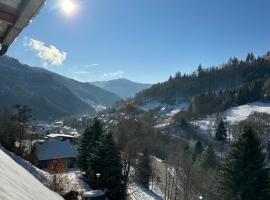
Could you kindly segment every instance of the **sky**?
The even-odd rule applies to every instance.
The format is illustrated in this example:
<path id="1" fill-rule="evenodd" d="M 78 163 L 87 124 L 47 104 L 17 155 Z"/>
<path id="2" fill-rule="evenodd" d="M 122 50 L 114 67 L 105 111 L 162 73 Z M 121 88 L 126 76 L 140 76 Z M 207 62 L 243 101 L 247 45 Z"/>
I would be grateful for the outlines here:
<path id="1" fill-rule="evenodd" d="M 183 73 L 190 73 L 197 69 L 199 63 L 204 67 L 220 65 L 225 62 L 231 57 L 245 58 L 248 52 L 252 52 L 257 56 L 262 55 L 270 49 L 270 0 L 264 0 L 139 0 L 48 0 L 39 14 L 17 39 L 10 49 L 8 55 L 17 58 L 23 63 L 33 66 L 41 67 L 71 78 L 85 82 L 109 80 L 119 78 L 126 78 L 134 81 L 146 83 L 155 83 L 165 81 L 172 75 L 179 71 Z M 63 9 L 67 2 L 62 1 L 72 1 L 75 6 L 73 11 Z"/>

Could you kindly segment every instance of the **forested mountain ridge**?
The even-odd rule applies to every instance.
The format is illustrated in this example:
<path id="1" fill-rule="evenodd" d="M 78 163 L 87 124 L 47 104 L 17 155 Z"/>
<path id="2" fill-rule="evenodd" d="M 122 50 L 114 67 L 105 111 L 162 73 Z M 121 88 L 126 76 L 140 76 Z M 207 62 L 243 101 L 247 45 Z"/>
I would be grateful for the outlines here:
<path id="1" fill-rule="evenodd" d="M 106 90 L 114 93 L 124 99 L 134 97 L 135 94 L 141 91 L 150 87 L 151 85 L 152 84 L 147 84 L 134 82 L 127 79 L 121 78 L 122 79 L 118 79 L 107 81 L 101 81 L 93 82 L 91 83 Z"/>
<path id="2" fill-rule="evenodd" d="M 0 107 L 5 107 L 9 109 L 16 104 L 26 105 L 32 108 L 34 117 L 38 119 L 43 119 L 56 118 L 60 117 L 94 112 L 92 105 L 101 105 L 108 106 L 121 99 L 118 96 L 88 83 L 83 83 L 67 78 L 41 68 L 27 66 L 12 58 L 8 57 L 0 57 Z"/>
<path id="3" fill-rule="evenodd" d="M 200 64 L 196 71 L 191 74 L 181 74 L 179 71 L 174 77 L 170 77 L 169 80 L 163 83 L 159 83 L 154 85 L 150 88 L 143 91 L 139 93 L 135 96 L 134 101 L 139 104 L 156 101 L 168 103 L 173 103 L 180 100 L 190 100 L 193 96 L 205 93 L 222 90 L 226 90 L 236 88 L 255 80 L 266 78 L 270 77 L 270 52 L 261 57 L 256 57 L 250 52 L 245 60 L 240 60 L 236 58 L 230 58 L 229 61 L 221 66 L 217 67 L 203 68 Z"/>

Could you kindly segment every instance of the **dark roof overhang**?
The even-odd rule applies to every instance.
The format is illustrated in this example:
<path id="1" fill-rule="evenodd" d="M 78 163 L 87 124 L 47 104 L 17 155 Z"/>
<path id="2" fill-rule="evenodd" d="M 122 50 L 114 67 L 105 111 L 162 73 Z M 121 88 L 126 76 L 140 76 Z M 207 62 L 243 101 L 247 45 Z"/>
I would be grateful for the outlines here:
<path id="1" fill-rule="evenodd" d="M 1 43 L 0 50 L 0 56 L 4 55 L 8 49 L 8 48 L 14 41 L 23 29 L 30 23 L 34 16 L 38 14 L 39 11 L 44 4 L 45 0 L 0 0 L 0 45 Z"/>

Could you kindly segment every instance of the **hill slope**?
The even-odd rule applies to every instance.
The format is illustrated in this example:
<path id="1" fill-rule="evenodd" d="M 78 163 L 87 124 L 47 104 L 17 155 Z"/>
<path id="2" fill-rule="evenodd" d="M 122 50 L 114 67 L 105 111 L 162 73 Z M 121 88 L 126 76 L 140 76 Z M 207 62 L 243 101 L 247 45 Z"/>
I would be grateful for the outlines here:
<path id="1" fill-rule="evenodd" d="M 8 57 L 0 57 L 0 107 L 6 107 L 10 108 L 16 104 L 21 104 L 30 106 L 33 110 L 34 117 L 41 119 L 56 118 L 70 115 L 74 115 L 84 113 L 94 112 L 92 106 L 99 105 L 109 106 L 120 99 L 118 96 L 88 83 L 83 83 L 70 79 L 64 77 L 41 68 L 30 67 L 22 64 L 16 60 Z"/>
<path id="2" fill-rule="evenodd" d="M 225 64 L 220 67 L 212 67 L 204 69 L 200 65 L 197 71 L 189 75 L 185 74 L 184 75 L 179 72 L 174 77 L 170 77 L 168 81 L 161 83 L 153 85 L 152 87 L 141 92 L 135 96 L 135 102 L 139 103 L 139 104 L 156 101 L 169 103 L 173 103 L 180 100 L 188 100 L 196 95 L 213 91 L 223 90 L 235 88 L 248 83 L 257 79 L 266 78 L 270 77 L 270 61 L 268 56 L 260 57 L 256 58 L 251 52 L 244 61 L 236 58 L 231 58 L 228 63 Z M 270 53 L 266 54 L 270 56 Z"/>
<path id="3" fill-rule="evenodd" d="M 46 200 L 50 199 L 51 200 L 64 200 L 59 195 L 51 191 L 43 185 L 32 175 L 19 165 L 0 149 L 0 199 L 11 200 L 27 200 L 31 199 Z"/>
<path id="4" fill-rule="evenodd" d="M 151 84 L 146 84 L 134 82 L 126 79 L 114 79 L 116 80 L 104 81 L 93 82 L 91 83 L 106 90 L 112 92 L 116 94 L 124 99 L 131 97 L 132 97 L 137 93 L 141 91 L 150 87 L 151 87 Z"/>

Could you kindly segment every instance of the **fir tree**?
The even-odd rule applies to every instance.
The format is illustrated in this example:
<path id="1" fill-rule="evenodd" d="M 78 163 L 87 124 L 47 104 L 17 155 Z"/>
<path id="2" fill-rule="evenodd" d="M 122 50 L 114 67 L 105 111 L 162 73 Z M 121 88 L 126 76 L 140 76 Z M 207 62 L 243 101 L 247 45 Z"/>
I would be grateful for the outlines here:
<path id="1" fill-rule="evenodd" d="M 121 161 L 120 152 L 117 147 L 113 139 L 112 134 L 107 134 L 102 137 L 101 142 L 99 149 L 98 171 L 101 175 L 100 180 L 100 186 L 105 189 L 106 189 L 108 197 L 112 200 L 119 200 L 124 199 L 125 194 L 124 189 L 124 188 L 121 183 L 122 177 L 122 165 Z"/>
<path id="2" fill-rule="evenodd" d="M 82 171 L 85 171 L 88 178 L 93 177 L 91 178 L 95 177 L 95 168 L 96 162 L 98 158 L 98 148 L 100 144 L 100 140 L 101 136 L 103 133 L 103 128 L 101 123 L 98 119 L 94 119 L 94 121 L 92 125 L 86 128 L 86 129 L 81 139 L 78 150 L 78 159 L 77 157 L 78 165 Z"/>
<path id="3" fill-rule="evenodd" d="M 209 145 L 206 149 L 202 154 L 202 158 L 201 165 L 203 168 L 215 168 L 217 164 L 217 160 L 215 152 L 212 146 L 213 145 Z"/>
<path id="4" fill-rule="evenodd" d="M 243 132 L 238 141 L 234 143 L 222 167 L 221 174 L 221 189 L 224 200 L 263 200 L 270 199 L 269 192 L 269 174 L 266 169 L 265 162 L 265 157 L 262 151 L 262 147 L 260 141 L 258 137 L 250 127 L 246 127 Z"/>
<path id="5" fill-rule="evenodd" d="M 203 151 L 203 146 L 201 142 L 199 141 L 197 141 L 194 148 L 193 157 L 193 161 L 196 161 L 198 157 L 200 157 Z"/>
<path id="6" fill-rule="evenodd" d="M 223 141 L 225 141 L 227 137 L 227 132 L 224 121 L 222 120 L 221 120 L 218 125 L 218 128 L 217 128 L 215 136 L 216 140 Z"/>
<path id="7" fill-rule="evenodd" d="M 152 172 L 151 166 L 151 162 L 149 154 L 147 150 L 144 150 L 143 155 L 139 157 L 138 164 L 136 170 L 137 179 L 140 184 L 147 188 L 149 188 L 149 183 Z"/>

